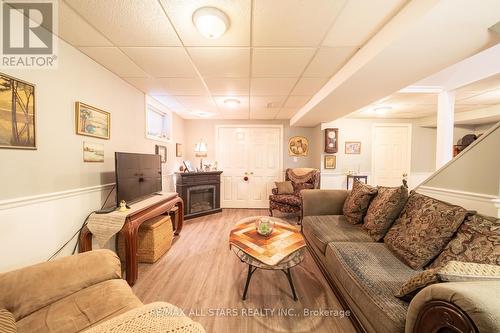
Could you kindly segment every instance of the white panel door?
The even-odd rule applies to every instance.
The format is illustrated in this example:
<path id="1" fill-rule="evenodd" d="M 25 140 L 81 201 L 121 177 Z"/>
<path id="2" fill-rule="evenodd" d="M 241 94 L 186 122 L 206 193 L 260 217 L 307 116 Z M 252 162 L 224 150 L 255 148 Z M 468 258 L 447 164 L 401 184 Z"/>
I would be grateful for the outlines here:
<path id="1" fill-rule="evenodd" d="M 372 158 L 372 162 L 373 184 L 384 186 L 398 186 L 402 184 L 403 173 L 409 174 L 410 170 L 411 156 L 411 125 L 405 124 L 395 124 L 393 125 L 374 125 L 373 129 Z"/>
<path id="2" fill-rule="evenodd" d="M 217 158 L 222 171 L 221 186 L 221 208 L 265 208 L 269 206 L 268 197 L 273 187 L 275 181 L 280 180 L 282 176 L 281 131 L 281 127 L 217 127 Z"/>

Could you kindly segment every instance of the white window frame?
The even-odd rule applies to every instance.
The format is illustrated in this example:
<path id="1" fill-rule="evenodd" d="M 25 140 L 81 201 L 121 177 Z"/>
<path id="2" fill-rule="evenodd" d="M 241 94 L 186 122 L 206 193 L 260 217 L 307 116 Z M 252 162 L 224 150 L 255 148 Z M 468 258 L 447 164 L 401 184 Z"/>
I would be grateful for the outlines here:
<path id="1" fill-rule="evenodd" d="M 172 112 L 163 105 L 156 100 L 151 97 L 146 95 L 145 102 L 145 134 L 146 138 L 157 141 L 166 142 L 172 142 L 172 132 L 173 126 L 172 122 L 173 122 Z M 149 119 L 148 114 L 151 110 L 159 114 L 163 118 L 168 118 L 168 136 L 166 137 L 153 135 L 149 133 Z"/>

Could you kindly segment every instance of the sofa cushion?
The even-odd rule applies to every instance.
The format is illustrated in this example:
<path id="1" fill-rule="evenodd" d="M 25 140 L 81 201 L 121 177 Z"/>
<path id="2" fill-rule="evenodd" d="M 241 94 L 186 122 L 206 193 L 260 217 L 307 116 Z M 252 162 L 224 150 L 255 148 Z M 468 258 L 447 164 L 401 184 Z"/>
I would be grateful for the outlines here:
<path id="1" fill-rule="evenodd" d="M 291 181 L 284 181 L 282 182 L 275 182 L 275 183 L 277 190 L 277 194 L 293 194 L 294 190 L 294 188 Z"/>
<path id="2" fill-rule="evenodd" d="M 429 267 L 433 268 L 442 266 L 451 260 L 497 265 L 500 265 L 500 220 L 476 214 L 467 217 L 466 221 L 461 225 L 456 235 L 448 244 L 442 252 Z"/>
<path id="3" fill-rule="evenodd" d="M 352 225 L 347 223 L 343 215 L 327 215 L 323 216 L 305 216 L 302 222 L 304 235 L 310 242 L 324 254 L 328 243 L 333 241 L 344 242 L 372 242 L 372 240 L 368 234 L 362 229 L 360 225 Z"/>
<path id="4" fill-rule="evenodd" d="M 363 325 L 373 329 L 367 331 L 384 332 L 403 332 L 408 305 L 409 304 L 393 296 L 404 282 L 416 272 L 404 264 L 391 253 L 383 243 L 372 243 L 333 242 L 328 245 L 326 252 L 326 265 L 328 271 L 339 285 L 349 304 L 362 314 Z"/>
<path id="5" fill-rule="evenodd" d="M 270 195 L 270 200 L 280 203 L 295 206 L 301 206 L 301 199 L 300 197 L 293 194 L 279 194 L 275 195 Z"/>
<path id="6" fill-rule="evenodd" d="M 5 333 L 16 333 L 17 331 L 15 319 L 12 313 L 5 309 L 0 309 L 0 332 Z"/>
<path id="7" fill-rule="evenodd" d="M 44 307 L 19 321 L 17 323 L 18 332 L 28 332 L 32 333 L 43 332 L 52 332 L 50 333 L 62 332 L 66 333 L 77 332 L 134 308 L 142 306 L 141 301 L 135 296 L 125 280 L 119 279 L 113 279 L 102 282 L 81 290 L 56 302 Z"/>
<path id="8" fill-rule="evenodd" d="M 403 185 L 399 187 L 378 187 L 378 192 L 374 199 L 371 202 L 368 208 L 364 221 L 363 227 L 374 240 L 377 241 L 381 241 L 401 212 L 408 198 L 408 189 Z"/>
<path id="9" fill-rule="evenodd" d="M 435 199 L 412 191 L 408 200 L 400 216 L 385 236 L 384 241 L 390 250 L 398 256 L 401 260 L 414 269 L 418 269 L 422 268 L 437 256 L 446 246 L 462 223 L 467 213 L 464 208 L 446 203 Z"/>
<path id="10" fill-rule="evenodd" d="M 352 190 L 349 194 L 344 203 L 343 209 L 343 213 L 345 216 L 348 223 L 354 224 L 361 223 L 370 203 L 370 202 L 377 192 L 376 188 L 366 184 L 355 178 Z"/>

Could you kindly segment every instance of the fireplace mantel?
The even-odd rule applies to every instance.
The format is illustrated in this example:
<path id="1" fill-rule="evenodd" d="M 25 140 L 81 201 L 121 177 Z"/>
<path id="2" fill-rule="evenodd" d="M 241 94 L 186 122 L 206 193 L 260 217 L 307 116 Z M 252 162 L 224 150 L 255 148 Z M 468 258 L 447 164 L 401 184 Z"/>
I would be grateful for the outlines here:
<path id="1" fill-rule="evenodd" d="M 183 200 L 185 204 L 184 207 L 184 217 L 187 219 L 209 214 L 220 212 L 223 210 L 220 207 L 220 176 L 223 171 L 210 171 L 208 172 L 191 172 L 177 173 L 175 174 L 176 182 L 176 191 Z"/>

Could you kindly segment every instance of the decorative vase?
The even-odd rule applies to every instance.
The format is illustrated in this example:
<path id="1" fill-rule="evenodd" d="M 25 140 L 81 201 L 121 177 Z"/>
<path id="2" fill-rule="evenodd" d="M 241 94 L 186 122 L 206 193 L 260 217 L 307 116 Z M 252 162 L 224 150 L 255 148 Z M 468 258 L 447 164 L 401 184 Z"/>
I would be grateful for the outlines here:
<path id="1" fill-rule="evenodd" d="M 269 236 L 273 231 L 275 223 L 274 220 L 264 217 L 257 220 L 256 221 L 256 227 L 257 233 L 263 236 Z"/>

